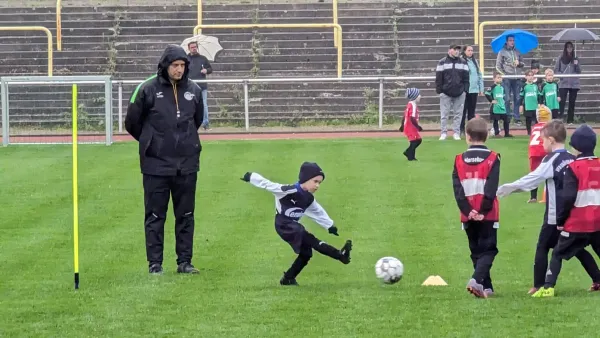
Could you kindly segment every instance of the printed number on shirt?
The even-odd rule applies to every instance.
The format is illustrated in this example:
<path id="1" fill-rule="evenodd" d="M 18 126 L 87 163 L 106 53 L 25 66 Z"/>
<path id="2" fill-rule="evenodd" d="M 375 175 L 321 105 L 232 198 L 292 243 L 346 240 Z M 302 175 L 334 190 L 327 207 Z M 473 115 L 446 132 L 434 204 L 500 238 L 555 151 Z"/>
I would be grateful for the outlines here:
<path id="1" fill-rule="evenodd" d="M 531 146 L 535 146 L 540 144 L 541 142 L 540 138 L 541 134 L 541 132 L 536 130 L 532 132 L 532 135 L 530 143 Z"/>

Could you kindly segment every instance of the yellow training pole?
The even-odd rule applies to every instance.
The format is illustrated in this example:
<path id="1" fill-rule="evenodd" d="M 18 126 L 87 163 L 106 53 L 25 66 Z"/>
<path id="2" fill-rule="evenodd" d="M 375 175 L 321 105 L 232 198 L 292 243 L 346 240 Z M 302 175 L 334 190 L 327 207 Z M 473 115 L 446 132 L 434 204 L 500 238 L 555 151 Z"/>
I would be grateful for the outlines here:
<path id="1" fill-rule="evenodd" d="M 79 254 L 78 221 L 78 149 L 78 136 L 77 134 L 78 130 L 77 121 L 78 117 L 77 108 L 77 84 L 73 84 L 72 89 L 72 143 L 73 155 L 72 153 L 73 161 L 73 219 L 74 241 L 74 275 L 75 289 L 79 289 Z"/>

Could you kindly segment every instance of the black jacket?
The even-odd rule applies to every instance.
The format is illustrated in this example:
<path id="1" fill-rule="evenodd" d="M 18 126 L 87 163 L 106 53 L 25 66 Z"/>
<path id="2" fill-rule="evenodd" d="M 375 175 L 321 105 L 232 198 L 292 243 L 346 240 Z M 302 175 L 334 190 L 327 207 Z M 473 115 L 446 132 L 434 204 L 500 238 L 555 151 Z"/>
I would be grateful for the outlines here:
<path id="1" fill-rule="evenodd" d="M 206 75 L 211 74 L 213 70 L 209 61 L 205 56 L 197 54 L 199 55 L 187 55 L 190 60 L 189 71 L 189 78 L 193 80 L 199 80 L 206 79 Z M 207 89 L 207 83 L 198 82 L 197 84 L 201 88 L 205 90 Z M 201 73 L 202 69 L 206 69 L 208 73 L 204 74 Z"/>
<path id="2" fill-rule="evenodd" d="M 189 61 L 185 52 L 180 46 L 170 45 L 165 50 L 159 62 L 157 74 L 151 77 L 137 87 L 131 97 L 125 121 L 126 130 L 139 142 L 140 165 L 142 173 L 161 176 L 172 176 L 188 174 L 199 171 L 199 159 L 202 148 L 198 133 L 198 129 L 201 125 L 203 118 L 203 104 L 200 87 L 188 79 Z M 171 63 L 178 60 L 185 60 L 186 66 L 182 79 L 173 85 L 169 79 L 168 68 Z"/>
<path id="3" fill-rule="evenodd" d="M 469 91 L 469 68 L 466 60 L 461 57 L 452 57 L 448 55 L 440 60 L 436 68 L 436 92 L 439 94 L 444 94 L 451 97 L 458 97 L 464 93 Z"/>

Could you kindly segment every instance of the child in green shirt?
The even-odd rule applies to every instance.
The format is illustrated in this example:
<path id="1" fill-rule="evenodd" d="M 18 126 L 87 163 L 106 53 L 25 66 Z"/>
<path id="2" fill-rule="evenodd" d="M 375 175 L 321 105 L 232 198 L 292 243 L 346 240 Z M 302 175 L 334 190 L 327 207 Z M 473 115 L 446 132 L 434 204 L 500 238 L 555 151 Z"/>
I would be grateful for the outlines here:
<path id="1" fill-rule="evenodd" d="M 551 69 L 546 69 L 545 74 L 545 81 L 542 85 L 540 92 L 540 102 L 545 105 L 551 110 L 552 114 L 552 119 L 558 118 L 560 97 L 559 95 L 558 82 L 559 81 L 554 79 L 554 71 Z"/>
<path id="2" fill-rule="evenodd" d="M 533 72 L 530 70 L 525 73 L 527 81 L 523 87 L 520 94 L 520 100 L 521 104 L 520 108 L 520 112 L 523 113 L 526 119 L 526 124 L 527 134 L 531 135 L 531 126 L 537 123 L 536 115 L 536 111 L 538 107 L 539 101 L 539 92 L 537 84 L 534 81 L 534 77 Z"/>
<path id="3" fill-rule="evenodd" d="M 486 98 L 493 104 L 490 107 L 490 118 L 493 122 L 493 128 L 495 136 L 499 136 L 499 120 L 503 120 L 504 130 L 504 137 L 512 137 L 509 132 L 509 117 L 506 113 L 506 110 L 504 98 L 505 94 L 502 84 L 502 74 L 498 72 L 494 72 L 494 83 L 485 93 Z"/>

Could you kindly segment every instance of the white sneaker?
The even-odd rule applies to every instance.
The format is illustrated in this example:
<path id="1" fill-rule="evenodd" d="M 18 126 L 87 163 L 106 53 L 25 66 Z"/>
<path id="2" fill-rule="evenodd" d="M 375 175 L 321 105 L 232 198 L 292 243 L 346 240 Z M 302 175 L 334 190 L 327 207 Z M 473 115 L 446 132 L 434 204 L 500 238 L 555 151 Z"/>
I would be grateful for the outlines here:
<path id="1" fill-rule="evenodd" d="M 442 133 L 439 139 L 440 140 L 445 140 L 447 136 L 447 135 L 446 133 Z"/>
<path id="2" fill-rule="evenodd" d="M 460 135 L 455 133 L 453 136 L 454 140 L 461 140 L 461 139 Z"/>

